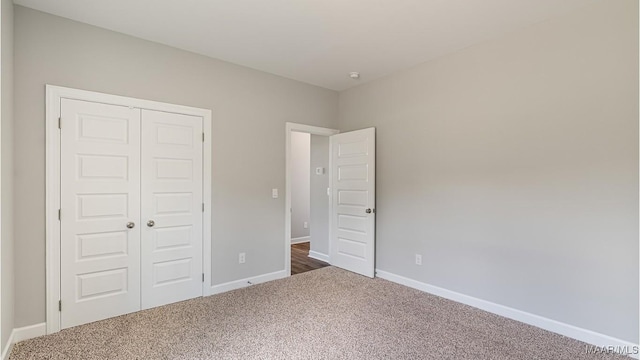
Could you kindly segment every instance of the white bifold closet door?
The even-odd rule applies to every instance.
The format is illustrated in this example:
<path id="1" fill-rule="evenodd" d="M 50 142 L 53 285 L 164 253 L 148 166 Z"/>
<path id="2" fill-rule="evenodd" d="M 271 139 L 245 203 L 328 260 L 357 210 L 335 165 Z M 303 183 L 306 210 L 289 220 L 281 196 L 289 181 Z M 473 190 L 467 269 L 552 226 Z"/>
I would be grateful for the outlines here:
<path id="1" fill-rule="evenodd" d="M 202 118 L 77 100 L 61 99 L 61 244 L 61 329 L 202 295 Z"/>

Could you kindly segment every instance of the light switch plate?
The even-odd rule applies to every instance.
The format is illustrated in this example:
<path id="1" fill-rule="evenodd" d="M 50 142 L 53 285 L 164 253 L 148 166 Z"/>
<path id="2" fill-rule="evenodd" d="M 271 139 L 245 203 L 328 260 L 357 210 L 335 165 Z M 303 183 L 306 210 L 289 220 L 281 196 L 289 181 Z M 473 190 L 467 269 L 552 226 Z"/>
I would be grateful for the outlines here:
<path id="1" fill-rule="evenodd" d="M 279 189 L 276 188 L 272 189 L 272 198 L 278 198 L 278 190 Z"/>

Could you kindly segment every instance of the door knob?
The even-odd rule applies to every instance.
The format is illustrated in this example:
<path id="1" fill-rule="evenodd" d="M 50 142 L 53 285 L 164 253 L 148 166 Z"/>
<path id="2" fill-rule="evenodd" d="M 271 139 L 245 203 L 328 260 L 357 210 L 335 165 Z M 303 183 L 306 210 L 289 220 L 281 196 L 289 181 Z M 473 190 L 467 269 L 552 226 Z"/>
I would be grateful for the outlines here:
<path id="1" fill-rule="evenodd" d="M 153 227 L 155 224 L 156 223 L 152 220 L 150 220 L 147 222 L 147 226 L 149 227 Z"/>
<path id="2" fill-rule="evenodd" d="M 126 225 L 127 228 L 131 229 L 135 227 L 135 223 L 133 222 L 128 222 Z"/>
<path id="3" fill-rule="evenodd" d="M 372 209 L 370 208 L 368 208 L 364 211 L 368 214 L 372 213 Z"/>

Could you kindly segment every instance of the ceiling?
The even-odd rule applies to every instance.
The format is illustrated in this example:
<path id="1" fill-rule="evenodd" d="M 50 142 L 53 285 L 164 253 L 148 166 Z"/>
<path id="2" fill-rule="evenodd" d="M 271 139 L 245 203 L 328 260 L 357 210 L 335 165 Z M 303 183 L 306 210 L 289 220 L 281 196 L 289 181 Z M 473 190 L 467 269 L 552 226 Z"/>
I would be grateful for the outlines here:
<path id="1" fill-rule="evenodd" d="M 587 4 L 603 0 L 179 0 L 14 0 L 16 4 L 230 62 L 338 91 L 366 82 L 495 37 L 571 11 Z M 353 70 L 361 73 L 361 80 L 351 80 L 348 75 Z"/>

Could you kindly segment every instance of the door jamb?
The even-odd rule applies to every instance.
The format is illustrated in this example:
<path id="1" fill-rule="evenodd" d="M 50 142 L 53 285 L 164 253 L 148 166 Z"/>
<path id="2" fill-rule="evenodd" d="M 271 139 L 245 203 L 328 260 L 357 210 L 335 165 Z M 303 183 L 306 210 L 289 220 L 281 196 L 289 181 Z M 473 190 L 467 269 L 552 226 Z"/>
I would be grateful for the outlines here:
<path id="1" fill-rule="evenodd" d="M 288 122 L 286 124 L 286 154 L 285 183 L 285 241 L 284 245 L 285 249 L 285 262 L 284 267 L 286 276 L 291 276 L 291 173 L 292 169 L 291 160 L 291 132 L 297 132 L 308 133 L 312 135 L 329 136 L 334 135 L 339 133 L 339 130 L 314 126 L 296 123 Z M 329 199 L 329 211 L 331 211 L 331 196 Z M 329 215 L 329 228 L 331 228 L 331 218 Z M 331 176 L 331 166 L 329 166 L 329 176 Z"/>
<path id="2" fill-rule="evenodd" d="M 211 185 L 212 165 L 212 110 L 113 95 L 46 84 L 46 112 L 45 116 L 46 138 L 46 229 L 45 237 L 46 243 L 46 329 L 47 335 L 61 330 L 61 314 L 58 309 L 61 289 L 60 268 L 60 222 L 58 218 L 58 212 L 60 205 L 61 186 L 60 181 L 60 132 L 58 126 L 61 107 L 61 99 L 72 99 L 144 109 L 189 115 L 202 117 L 204 137 L 203 150 L 203 202 L 205 203 L 203 215 L 203 263 L 204 281 L 202 285 L 202 296 L 208 296 L 211 285 L 211 257 L 212 189 Z"/>

